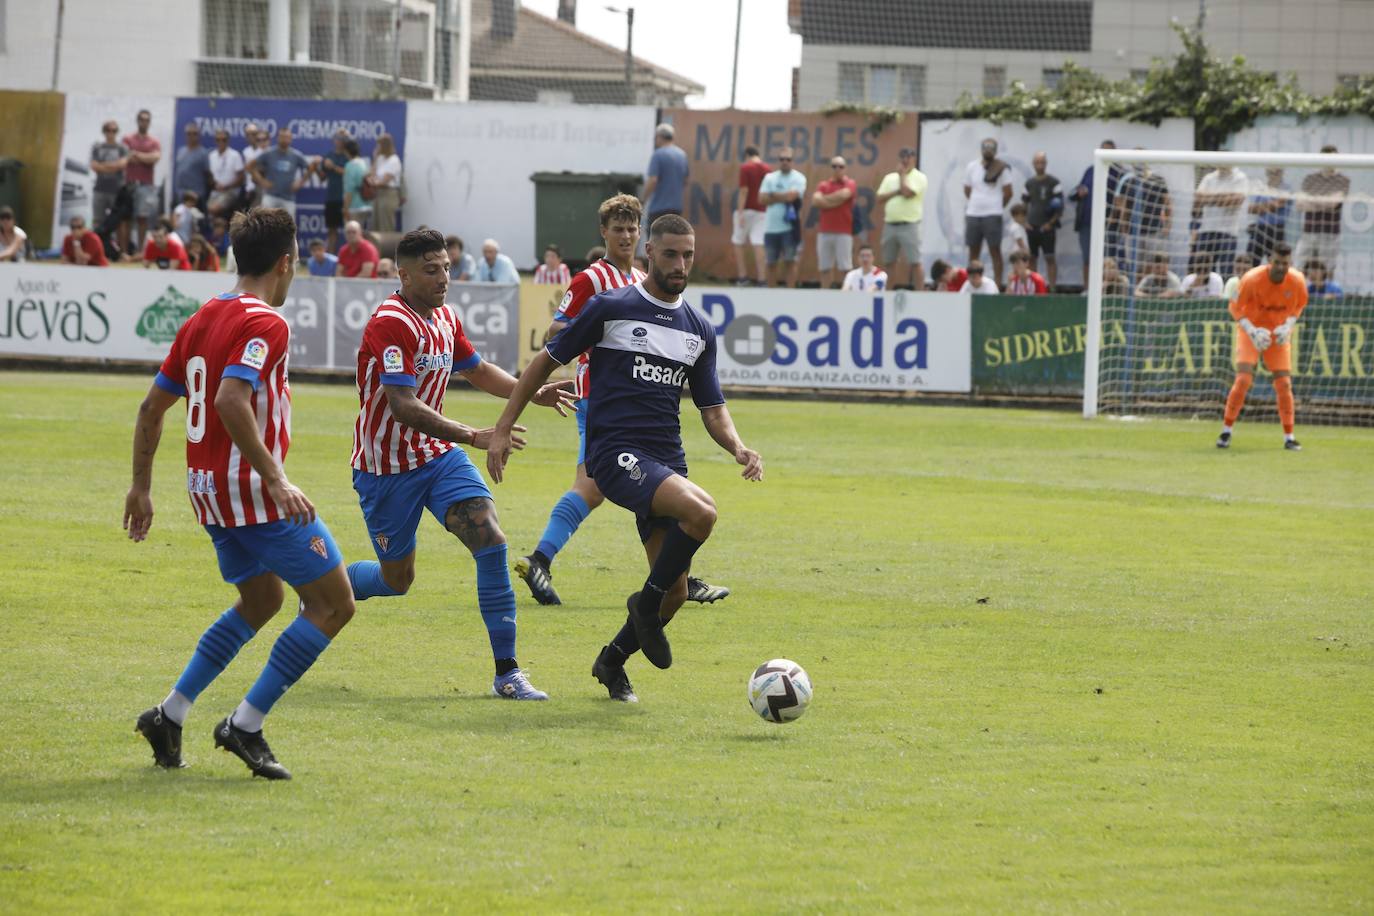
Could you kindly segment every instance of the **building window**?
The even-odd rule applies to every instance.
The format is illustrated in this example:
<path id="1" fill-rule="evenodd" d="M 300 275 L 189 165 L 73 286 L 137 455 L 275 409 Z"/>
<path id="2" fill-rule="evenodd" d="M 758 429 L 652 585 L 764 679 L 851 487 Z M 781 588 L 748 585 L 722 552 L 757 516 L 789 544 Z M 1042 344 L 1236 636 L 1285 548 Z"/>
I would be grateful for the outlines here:
<path id="1" fill-rule="evenodd" d="M 985 66 L 983 72 L 983 95 L 987 98 L 995 98 L 1000 97 L 1005 93 L 1006 85 L 1006 68 L 1002 66 Z"/>
<path id="2" fill-rule="evenodd" d="M 924 106 L 925 100 L 925 66 L 908 66 L 901 68 L 901 94 L 899 100 L 901 107 L 911 108 Z"/>
<path id="3" fill-rule="evenodd" d="M 862 64 L 841 62 L 839 66 L 839 76 L 838 97 L 840 102 L 861 103 L 865 102 L 864 68 Z"/>
<path id="4" fill-rule="evenodd" d="M 925 97 L 925 66 L 867 65 L 852 63 L 840 63 L 838 97 L 843 102 L 894 107 L 910 107 L 923 105 Z"/>
<path id="5" fill-rule="evenodd" d="M 1063 70 L 1059 68 L 1046 68 L 1042 70 L 1042 83 L 1045 88 L 1052 90 L 1057 89 L 1063 77 Z"/>
<path id="6" fill-rule="evenodd" d="M 1133 68 L 1130 72 L 1130 79 L 1138 85 L 1144 85 L 1147 80 L 1149 73 L 1149 68 Z"/>

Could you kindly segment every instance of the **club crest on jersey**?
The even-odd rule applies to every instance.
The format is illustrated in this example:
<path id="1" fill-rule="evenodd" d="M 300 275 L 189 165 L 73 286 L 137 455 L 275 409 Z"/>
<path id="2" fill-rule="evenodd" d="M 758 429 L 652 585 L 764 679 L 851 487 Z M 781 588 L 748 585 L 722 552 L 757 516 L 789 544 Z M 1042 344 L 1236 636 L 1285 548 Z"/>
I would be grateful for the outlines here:
<path id="1" fill-rule="evenodd" d="M 387 374 L 402 374 L 404 371 L 404 362 L 401 347 L 393 345 L 384 349 L 383 354 L 383 372 Z"/>
<path id="2" fill-rule="evenodd" d="M 695 354 L 701 342 L 700 338 L 692 337 L 685 338 L 685 346 L 690 354 Z"/>
<path id="3" fill-rule="evenodd" d="M 240 362 L 249 367 L 260 370 L 265 366 L 269 351 L 267 342 L 260 338 L 253 338 L 245 346 Z"/>
<path id="4" fill-rule="evenodd" d="M 327 547 L 322 537 L 318 536 L 312 536 L 309 547 L 314 552 L 323 558 L 327 558 L 328 552 Z"/>
<path id="5" fill-rule="evenodd" d="M 382 551 L 386 551 L 389 546 L 389 536 L 385 534 L 377 534 L 374 539 Z"/>

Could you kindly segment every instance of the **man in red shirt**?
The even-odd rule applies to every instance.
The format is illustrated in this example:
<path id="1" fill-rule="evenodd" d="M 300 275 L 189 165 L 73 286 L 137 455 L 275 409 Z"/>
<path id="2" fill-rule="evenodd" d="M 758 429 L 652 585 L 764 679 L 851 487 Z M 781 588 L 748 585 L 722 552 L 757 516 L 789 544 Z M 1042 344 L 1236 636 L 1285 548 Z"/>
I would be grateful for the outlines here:
<path id="1" fill-rule="evenodd" d="M 764 177 L 771 171 L 771 167 L 761 160 L 759 148 L 751 145 L 745 148 L 745 160 L 740 167 L 737 199 L 733 222 L 732 243 L 734 247 L 736 263 L 736 285 L 742 286 L 750 284 L 746 274 L 745 255 L 746 248 L 752 248 L 758 286 L 765 286 L 767 277 L 764 253 L 765 207 L 759 200 L 759 187 Z"/>
<path id="2" fill-rule="evenodd" d="M 843 156 L 836 156 L 830 161 L 831 177 L 820 183 L 813 195 L 813 203 L 820 211 L 817 242 L 818 268 L 824 275 L 822 286 L 838 290 L 841 286 L 836 274 L 841 278 L 852 269 L 853 233 L 853 211 L 857 187 L 855 181 L 846 175 L 847 164 Z"/>
<path id="3" fill-rule="evenodd" d="M 155 182 L 154 169 L 161 157 L 160 141 L 150 133 L 151 113 L 145 109 L 137 113 L 137 131 L 124 137 L 122 144 L 130 150 L 125 171 L 126 184 L 132 185 L 133 197 L 133 215 L 137 223 L 139 242 L 146 241 L 150 219 L 158 214 L 159 206 L 159 190 Z M 120 228 L 120 251 L 129 252 L 129 222 L 123 222 Z"/>
<path id="4" fill-rule="evenodd" d="M 70 222 L 70 234 L 64 239 L 61 250 L 61 259 L 63 263 L 78 265 L 105 267 L 108 263 L 101 240 L 95 233 L 87 230 L 84 217 L 74 216 Z"/>
<path id="5" fill-rule="evenodd" d="M 1005 290 L 1006 295 L 1043 295 L 1047 293 L 1048 287 L 1044 278 L 1037 272 L 1031 270 L 1030 259 L 1028 252 L 1017 250 L 1010 254 L 1011 275 Z"/>
<path id="6" fill-rule="evenodd" d="M 142 259 L 146 268 L 171 269 L 189 271 L 191 267 L 188 255 L 184 246 L 174 231 L 170 220 L 165 217 L 159 217 L 155 226 L 149 235 L 143 251 Z"/>
<path id="7" fill-rule="evenodd" d="M 377 266 L 380 260 L 379 253 L 375 246 L 363 236 L 360 222 L 351 219 L 345 226 L 346 244 L 340 248 L 338 255 L 338 276 L 352 278 L 375 278 L 377 274 Z"/>

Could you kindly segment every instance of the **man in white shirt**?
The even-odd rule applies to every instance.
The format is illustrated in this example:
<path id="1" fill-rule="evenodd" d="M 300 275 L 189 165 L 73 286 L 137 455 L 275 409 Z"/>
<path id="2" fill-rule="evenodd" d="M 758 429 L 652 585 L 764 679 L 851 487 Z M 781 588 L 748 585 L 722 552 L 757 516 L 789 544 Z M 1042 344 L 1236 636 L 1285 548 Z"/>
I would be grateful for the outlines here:
<path id="1" fill-rule="evenodd" d="M 1203 177 L 1198 185 L 1193 205 L 1200 214 L 1195 250 L 1209 257 L 1207 271 L 1224 271 L 1234 259 L 1246 215 L 1245 203 L 1249 181 L 1243 172 L 1230 166 L 1222 166 Z"/>
<path id="2" fill-rule="evenodd" d="M 1168 256 L 1156 253 L 1151 259 L 1144 274 L 1137 284 L 1134 293 L 1137 298 L 1175 298 L 1182 295 L 1182 286 L 1178 276 L 1169 270 Z"/>
<path id="3" fill-rule="evenodd" d="M 1011 168 L 996 156 L 998 146 L 996 140 L 989 138 L 982 141 L 981 158 L 971 162 L 967 168 L 963 190 L 967 201 L 966 208 L 965 237 L 970 262 L 977 260 L 986 241 L 993 267 L 994 283 L 1001 284 L 1003 265 L 1002 251 L 1003 213 L 1013 194 Z"/>
<path id="4" fill-rule="evenodd" d="M 860 266 L 849 271 L 845 276 L 842 287 L 846 291 L 868 291 L 885 290 L 887 282 L 887 275 L 882 269 L 875 266 L 874 261 L 874 251 L 870 245 L 862 245 L 859 250 L 858 254 Z"/>
<path id="5" fill-rule="evenodd" d="M 270 138 L 269 133 L 254 123 L 250 123 L 244 127 L 245 147 L 241 155 L 245 172 L 245 181 L 244 186 L 248 206 L 256 206 L 261 198 L 261 190 L 254 181 L 252 177 L 251 165 L 267 148 Z"/>
<path id="6" fill-rule="evenodd" d="M 215 132 L 215 147 L 209 154 L 209 164 L 213 183 L 207 204 L 211 216 L 227 216 L 237 202 L 245 177 L 245 164 L 241 154 L 229 146 L 229 133 L 221 128 Z"/>
<path id="7" fill-rule="evenodd" d="M 1192 298 L 1221 298 L 1224 294 L 1224 281 L 1220 274 L 1210 269 L 1211 258 L 1200 253 L 1195 253 L 1190 260 L 1190 272 L 1182 281 L 1182 296 Z"/>
<path id="8" fill-rule="evenodd" d="M 999 287 L 992 279 L 985 276 L 984 267 L 981 261 L 975 259 L 970 262 L 967 270 L 968 276 L 960 292 L 966 291 L 976 294 L 990 295 L 999 293 Z"/>

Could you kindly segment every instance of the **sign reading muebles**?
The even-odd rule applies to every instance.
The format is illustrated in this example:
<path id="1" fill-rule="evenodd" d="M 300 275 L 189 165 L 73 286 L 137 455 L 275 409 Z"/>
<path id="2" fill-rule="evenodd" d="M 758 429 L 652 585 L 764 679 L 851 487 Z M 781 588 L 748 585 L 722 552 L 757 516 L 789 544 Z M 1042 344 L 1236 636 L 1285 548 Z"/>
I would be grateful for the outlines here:
<path id="1" fill-rule="evenodd" d="M 86 267 L 24 263 L 0 266 L 0 354 L 159 362 L 165 357 L 179 327 L 205 301 L 232 288 L 236 279 L 229 274 Z M 353 370 L 363 328 L 372 311 L 396 288 L 394 281 L 297 277 L 280 312 L 292 327 L 291 364 L 294 368 Z M 512 285 L 453 283 L 448 296 L 471 342 L 483 358 L 513 372 L 518 358 L 518 288 Z"/>
<path id="2" fill-rule="evenodd" d="M 969 358 L 971 297 L 967 294 L 895 292 L 869 293 L 814 290 L 722 289 L 702 288 L 688 290 L 688 300 L 701 308 L 716 330 L 718 376 L 724 386 L 886 391 L 969 392 L 971 385 Z"/>

